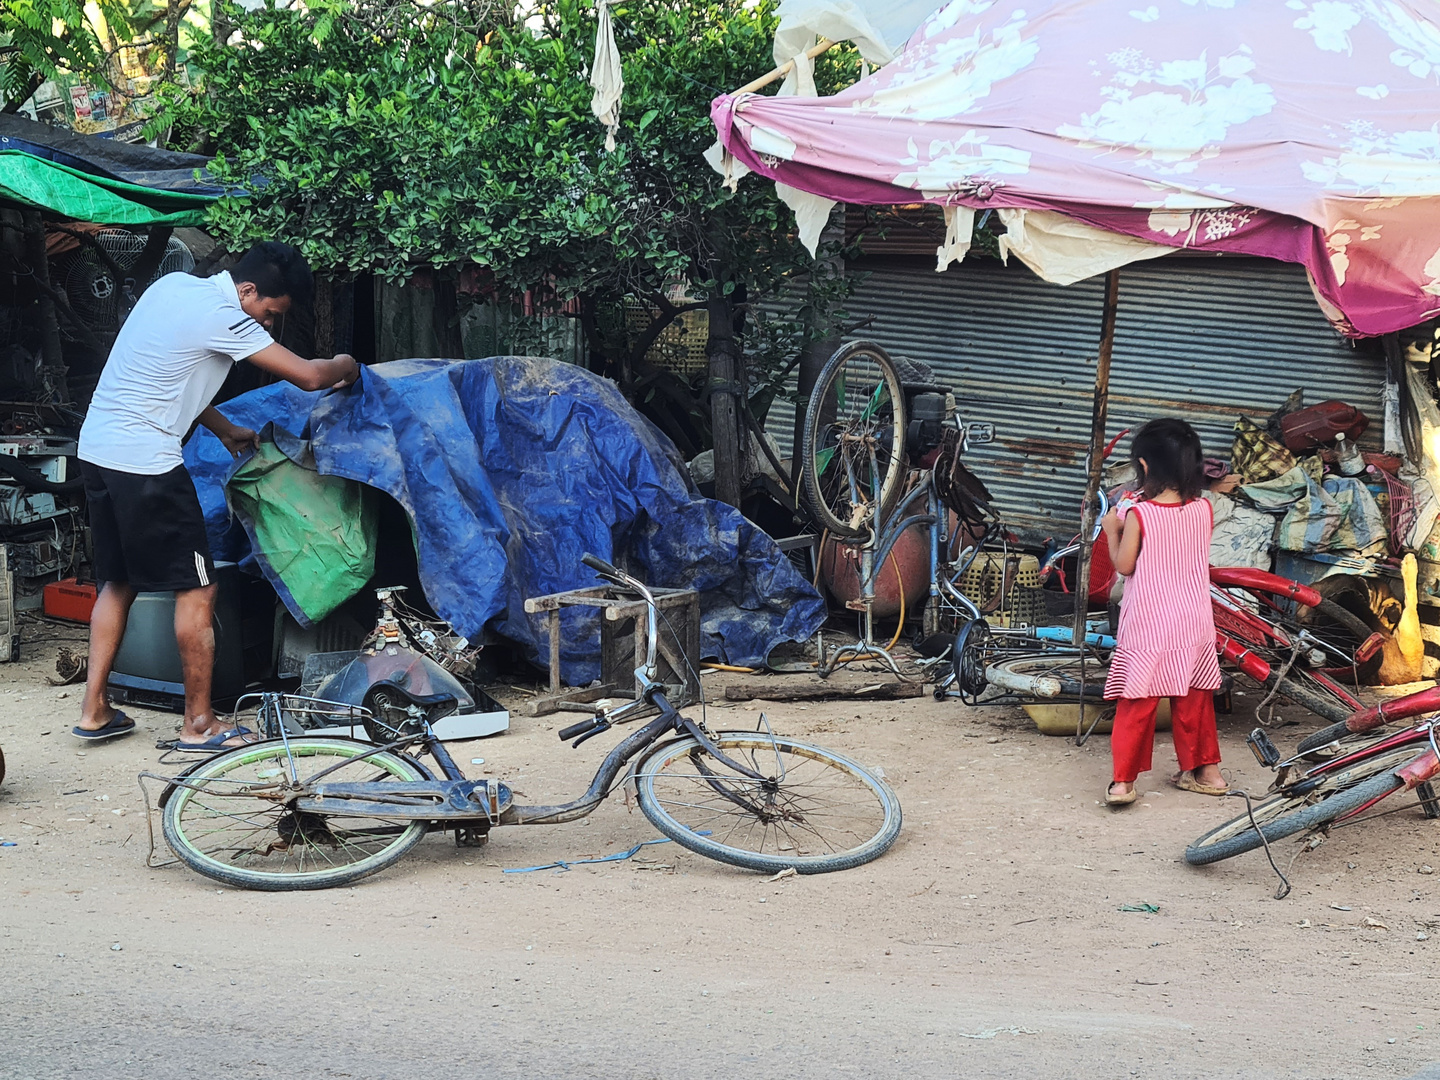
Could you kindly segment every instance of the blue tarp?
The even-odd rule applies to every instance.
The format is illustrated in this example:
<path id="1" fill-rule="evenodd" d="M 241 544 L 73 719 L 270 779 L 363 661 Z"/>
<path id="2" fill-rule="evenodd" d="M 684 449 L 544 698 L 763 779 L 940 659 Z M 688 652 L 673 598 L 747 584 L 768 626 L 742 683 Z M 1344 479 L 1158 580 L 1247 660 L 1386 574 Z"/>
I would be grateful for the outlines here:
<path id="1" fill-rule="evenodd" d="M 317 470 L 384 490 L 405 508 L 413 525 L 422 584 L 429 604 L 461 633 L 476 639 L 487 625 L 523 646 L 536 663 L 548 663 L 548 641 L 540 617 L 523 614 L 524 598 L 597 584 L 579 558 L 587 551 L 627 565 L 652 586 L 695 589 L 701 594 L 703 654 L 734 664 L 759 664 L 778 643 L 808 639 L 825 619 L 825 603 L 769 538 L 733 508 L 695 494 L 673 445 L 627 403 L 613 383 L 573 365 L 537 358 L 497 357 L 476 361 L 404 360 L 366 367 L 354 388 L 309 394 L 284 383 L 262 388 L 219 407 L 231 421 L 259 430 L 266 424 L 310 439 Z M 200 495 L 215 559 L 245 562 L 250 541 L 225 504 L 224 483 L 236 465 L 217 438 L 203 429 L 186 445 L 185 459 Z M 562 673 L 572 686 L 599 676 L 598 622 L 591 609 L 567 609 L 563 623 Z"/>

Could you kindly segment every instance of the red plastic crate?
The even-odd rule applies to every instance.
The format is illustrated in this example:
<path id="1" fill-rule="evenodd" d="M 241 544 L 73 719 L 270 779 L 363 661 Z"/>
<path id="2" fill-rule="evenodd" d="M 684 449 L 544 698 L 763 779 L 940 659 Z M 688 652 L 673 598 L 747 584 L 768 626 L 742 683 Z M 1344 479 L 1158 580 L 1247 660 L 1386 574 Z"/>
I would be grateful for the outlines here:
<path id="1" fill-rule="evenodd" d="M 47 584 L 43 591 L 43 609 L 46 616 L 88 624 L 97 595 L 94 583 L 81 583 L 75 577 Z"/>

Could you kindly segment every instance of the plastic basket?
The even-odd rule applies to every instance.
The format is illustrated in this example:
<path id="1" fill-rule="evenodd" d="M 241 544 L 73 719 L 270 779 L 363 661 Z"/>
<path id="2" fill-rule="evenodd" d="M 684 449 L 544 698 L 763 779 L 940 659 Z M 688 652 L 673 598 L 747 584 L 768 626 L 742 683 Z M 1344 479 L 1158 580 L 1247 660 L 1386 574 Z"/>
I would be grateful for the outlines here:
<path id="1" fill-rule="evenodd" d="M 960 591 L 980 608 L 991 625 L 1006 626 L 1032 626 L 1041 624 L 1046 616 L 1046 601 L 1039 580 L 1039 561 L 1034 555 L 1009 555 L 999 552 L 980 552 L 956 583 Z M 1005 565 L 1008 560 L 1014 560 L 1016 568 L 1006 590 Z"/>

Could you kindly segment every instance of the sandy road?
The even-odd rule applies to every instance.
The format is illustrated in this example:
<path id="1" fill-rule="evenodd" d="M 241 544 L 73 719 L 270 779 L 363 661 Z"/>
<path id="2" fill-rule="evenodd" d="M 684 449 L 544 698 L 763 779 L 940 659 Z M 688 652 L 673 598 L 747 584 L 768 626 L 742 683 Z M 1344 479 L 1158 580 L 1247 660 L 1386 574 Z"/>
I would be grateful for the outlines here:
<path id="1" fill-rule="evenodd" d="M 1272 900 L 1274 877 L 1259 854 L 1198 871 L 1180 860 L 1184 843 L 1238 807 L 1171 790 L 1152 772 L 1141 803 L 1118 815 L 1098 804 L 1109 769 L 1103 738 L 1082 749 L 1036 734 L 1019 712 L 918 701 L 766 707 L 777 728 L 884 767 L 903 800 L 907 827 L 887 857 L 852 872 L 772 883 L 660 843 L 627 862 L 514 875 L 501 870 L 611 853 L 656 835 L 642 816 L 613 799 L 583 824 L 498 832 L 488 848 L 465 851 L 434 835 L 396 868 L 349 889 L 266 895 L 221 888 L 179 866 L 146 869 L 147 831 L 135 774 L 155 764 L 154 738 L 171 730 L 172 716 L 137 713 L 143 732 L 110 746 L 79 746 L 68 734 L 77 702 L 43 683 L 50 657 L 0 669 L 0 741 L 11 768 L 0 794 L 0 889 L 0 1077 L 431 1077 L 445 1070 L 497 1078 L 928 1077 L 1410 1077 L 1440 1058 L 1440 874 L 1440 827 L 1411 808 L 1364 828 L 1342 831 L 1294 864 L 1291 898 Z M 511 734 L 455 749 L 536 800 L 581 788 L 598 762 L 605 739 L 573 751 L 556 742 L 551 723 L 516 718 Z M 1261 777 L 1239 740 L 1250 723 L 1221 718 L 1226 767 L 1239 786 Z M 712 717 L 715 726 L 752 727 L 756 713 L 742 707 Z M 1159 905 L 1157 915 L 1118 910 L 1141 902 Z M 1308 727 L 1290 727 L 1276 738 L 1288 746 Z"/>

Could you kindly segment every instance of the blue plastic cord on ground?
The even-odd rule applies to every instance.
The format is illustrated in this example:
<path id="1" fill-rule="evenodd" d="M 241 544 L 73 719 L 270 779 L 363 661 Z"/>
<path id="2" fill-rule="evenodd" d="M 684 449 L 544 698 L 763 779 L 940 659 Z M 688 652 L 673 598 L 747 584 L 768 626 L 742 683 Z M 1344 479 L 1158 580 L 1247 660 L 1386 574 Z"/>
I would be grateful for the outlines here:
<path id="1" fill-rule="evenodd" d="M 550 869 L 567 870 L 574 866 L 624 861 L 634 856 L 645 846 L 671 842 L 669 838 L 657 838 L 639 843 L 626 851 L 614 853 L 603 857 L 570 861 L 558 860 L 552 863 L 522 868 L 503 869 L 501 873 L 527 873 Z M 696 835 L 709 836 L 710 830 L 698 831 Z"/>

